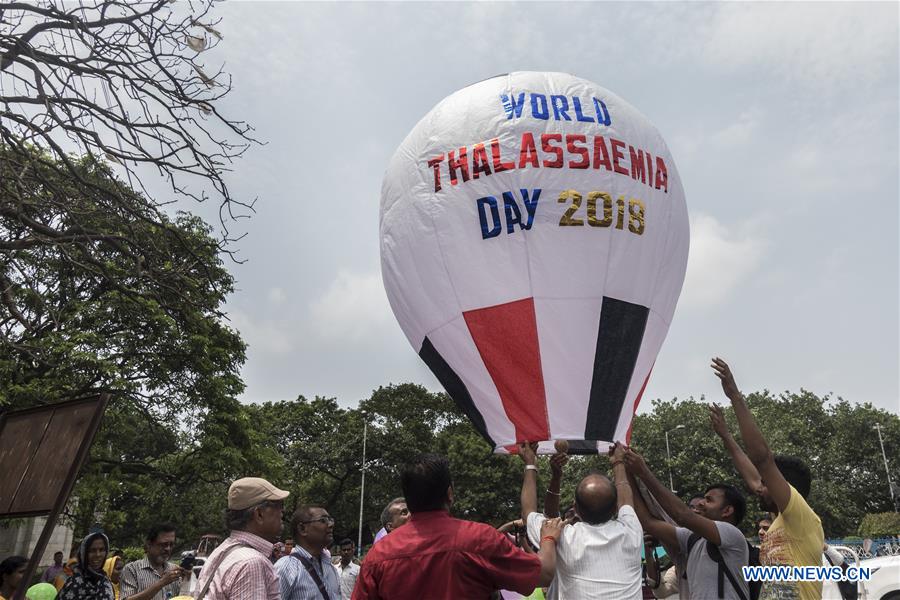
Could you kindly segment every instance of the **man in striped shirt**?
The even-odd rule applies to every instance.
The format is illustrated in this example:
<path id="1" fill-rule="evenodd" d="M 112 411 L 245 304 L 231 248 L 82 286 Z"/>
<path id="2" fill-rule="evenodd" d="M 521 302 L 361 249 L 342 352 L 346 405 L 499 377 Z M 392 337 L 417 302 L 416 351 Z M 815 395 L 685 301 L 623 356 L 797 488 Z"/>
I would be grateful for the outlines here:
<path id="1" fill-rule="evenodd" d="M 575 491 L 575 511 L 578 517 L 577 522 L 564 527 L 558 542 L 555 570 L 556 574 L 548 591 L 547 600 L 581 600 L 591 598 L 614 598 L 618 600 L 641 600 L 641 550 L 643 543 L 643 533 L 633 506 L 633 496 L 623 461 L 624 447 L 617 443 L 611 450 L 611 460 L 615 481 L 599 473 L 590 473 L 582 479 Z M 521 496 L 522 516 L 526 523 L 529 540 L 536 546 L 544 538 L 540 530 L 548 518 L 537 511 L 537 475 L 536 456 L 537 444 L 520 444 L 520 455 L 525 463 Z"/>
<path id="2" fill-rule="evenodd" d="M 128 564 L 124 567 L 120 576 L 120 600 L 164 600 L 179 595 L 181 578 L 189 574 L 176 565 L 168 562 L 175 545 L 176 533 L 174 525 L 163 523 L 154 526 L 148 531 L 145 541 L 145 558 Z"/>
<path id="3" fill-rule="evenodd" d="M 282 529 L 283 503 L 289 492 L 277 488 L 262 478 L 243 478 L 234 482 L 229 489 L 226 518 L 231 534 L 208 558 L 201 572 L 196 599 L 201 600 L 281 600 L 278 579 L 270 560 L 275 540 L 280 537 Z"/>
<path id="4" fill-rule="evenodd" d="M 275 565 L 275 570 L 278 576 L 281 592 L 281 600 L 341 600 L 340 585 L 338 571 L 331 563 L 331 558 L 327 549 L 333 541 L 334 520 L 324 508 L 313 506 L 300 506 L 296 510 L 291 523 L 292 532 L 296 544 L 291 554 L 280 558 Z"/>

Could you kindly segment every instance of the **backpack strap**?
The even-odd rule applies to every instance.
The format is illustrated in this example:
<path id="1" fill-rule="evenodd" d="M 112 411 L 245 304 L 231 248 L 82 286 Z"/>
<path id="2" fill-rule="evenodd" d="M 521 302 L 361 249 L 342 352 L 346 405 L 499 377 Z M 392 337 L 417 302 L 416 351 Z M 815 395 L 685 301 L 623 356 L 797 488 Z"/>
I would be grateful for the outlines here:
<path id="1" fill-rule="evenodd" d="M 692 549 L 701 538 L 699 534 L 692 532 L 689 537 L 686 546 L 686 550 L 684 554 L 684 561 L 683 572 L 682 577 L 687 580 L 688 565 L 690 554 Z"/>
<path id="2" fill-rule="evenodd" d="M 300 561 L 316 585 L 324 600 L 331 600 L 322 580 L 316 572 L 312 563 L 307 557 L 291 553 L 290 556 Z"/>
<path id="3" fill-rule="evenodd" d="M 707 541 L 706 546 L 707 553 L 711 559 L 717 563 L 719 568 L 718 579 L 718 590 L 719 598 L 724 598 L 724 586 L 723 575 L 727 578 L 740 599 L 741 600 L 748 600 L 731 570 L 726 564 L 718 546 L 711 544 Z"/>
<path id="4" fill-rule="evenodd" d="M 225 549 L 217 558 L 217 562 L 213 565 L 211 567 L 206 583 L 195 600 L 203 600 L 209 589 L 216 571 L 224 560 L 224 558 L 234 550 L 241 547 L 252 549 L 252 546 L 241 542 L 233 545 Z"/>

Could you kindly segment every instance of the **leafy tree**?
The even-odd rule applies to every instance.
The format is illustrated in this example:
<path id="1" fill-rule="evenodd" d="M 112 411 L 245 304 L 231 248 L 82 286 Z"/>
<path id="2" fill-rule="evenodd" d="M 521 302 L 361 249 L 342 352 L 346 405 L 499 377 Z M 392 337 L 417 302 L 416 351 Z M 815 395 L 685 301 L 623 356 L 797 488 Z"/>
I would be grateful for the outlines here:
<path id="1" fill-rule="evenodd" d="M 863 536 L 872 538 L 892 536 L 896 536 L 900 530 L 900 513 L 895 512 L 866 514 L 859 526 L 859 534 Z"/>
<path id="2" fill-rule="evenodd" d="M 878 441 L 871 427 L 878 421 L 883 427 L 889 461 L 896 470 L 900 462 L 900 418 L 886 411 L 873 408 L 870 404 L 853 405 L 842 399 L 822 398 L 801 389 L 800 393 L 785 393 L 777 397 L 765 392 L 747 395 L 748 404 L 774 453 L 799 456 L 811 467 L 813 482 L 810 504 L 820 516 L 827 536 L 840 536 L 854 532 L 865 513 L 891 510 L 891 504 Z M 732 467 L 727 453 L 710 427 L 705 402 L 691 400 L 653 401 L 653 412 L 636 416 L 632 444 L 646 455 L 649 465 L 663 481 L 668 477 L 664 432 L 669 431 L 672 454 L 671 464 L 676 491 L 686 496 L 704 489 L 708 484 L 720 481 L 740 483 L 739 477 Z M 744 530 L 751 531 L 752 519 L 761 513 L 751 498 Z M 726 407 L 726 418 L 735 437 L 740 441 L 738 428 L 731 409 Z M 679 424 L 685 428 L 674 431 Z"/>
<path id="3" fill-rule="evenodd" d="M 380 511 L 391 498 L 401 494 L 398 475 L 402 465 L 419 452 L 441 452 L 450 458 L 456 498 L 454 513 L 465 518 L 497 524 L 518 516 L 522 468 L 518 457 L 495 455 L 446 394 L 434 394 L 412 383 L 379 388 L 356 409 L 341 409 L 334 399 L 297 400 L 248 407 L 256 438 L 285 458 L 276 475 L 295 493 L 291 501 L 325 504 L 336 519 L 336 536 L 357 536 L 363 419 L 368 422 L 366 483 L 364 503 L 364 541 L 380 528 Z M 764 392 L 747 398 L 775 452 L 799 455 L 811 465 L 815 478 L 811 502 L 822 518 L 828 536 L 838 536 L 854 531 L 869 507 L 885 507 L 889 503 L 877 439 L 871 439 L 871 423 L 881 422 L 887 442 L 900 439 L 900 418 L 867 405 L 853 405 L 804 392 L 776 397 Z M 717 481 L 741 484 L 728 456 L 709 424 L 705 402 L 690 400 L 654 401 L 652 412 L 636 416 L 632 442 L 663 481 L 668 479 L 664 431 L 670 431 L 671 464 L 676 490 L 685 497 Z M 572 456 L 561 488 L 563 506 L 573 501 L 575 485 L 589 469 L 609 470 L 606 456 Z M 754 532 L 753 519 L 760 513 L 752 498 L 744 530 Z M 550 475 L 546 461 L 541 461 L 541 482 Z M 733 432 L 738 432 L 730 409 L 725 413 Z M 897 453 L 888 458 L 894 465 L 900 464 Z"/>
<path id="4" fill-rule="evenodd" d="M 106 164 L 88 157 L 70 160 L 78 175 L 70 179 L 49 168 L 32 179 L 36 162 L 22 175 L 14 155 L 0 154 L 0 207 L 17 206 L 15 217 L 0 212 L 0 239 L 15 247 L 0 252 L 0 406 L 19 407 L 109 391 L 113 398 L 68 512 L 78 535 L 99 519 L 124 543 L 140 543 L 140 531 L 151 520 L 176 517 L 179 522 L 201 517 L 198 495 L 211 485 L 224 502 L 224 485 L 250 461 L 246 416 L 236 399 L 244 387 L 238 373 L 245 357 L 242 339 L 222 320 L 220 307 L 233 285 L 208 226 L 196 217 L 185 214 L 161 221 L 145 218 L 149 200 L 118 182 Z M 53 222 L 58 230 L 71 232 L 68 239 L 55 242 L 53 236 L 38 236 L 22 222 L 31 216 L 33 222 Z M 119 194 L 118 211 L 104 202 L 112 194 Z M 60 212 L 55 207 L 64 202 L 68 210 Z"/>

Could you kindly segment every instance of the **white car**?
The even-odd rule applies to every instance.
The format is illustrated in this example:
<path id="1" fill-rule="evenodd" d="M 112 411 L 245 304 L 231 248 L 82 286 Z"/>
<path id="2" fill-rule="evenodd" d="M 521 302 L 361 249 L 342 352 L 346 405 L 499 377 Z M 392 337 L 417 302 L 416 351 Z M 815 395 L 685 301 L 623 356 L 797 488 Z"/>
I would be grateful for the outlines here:
<path id="1" fill-rule="evenodd" d="M 864 595 L 860 593 L 860 599 L 871 600 L 900 600 L 900 555 L 893 556 L 881 556 L 869 559 L 865 559 L 860 562 L 860 567 L 869 567 L 871 576 L 870 580 L 862 584 Z"/>

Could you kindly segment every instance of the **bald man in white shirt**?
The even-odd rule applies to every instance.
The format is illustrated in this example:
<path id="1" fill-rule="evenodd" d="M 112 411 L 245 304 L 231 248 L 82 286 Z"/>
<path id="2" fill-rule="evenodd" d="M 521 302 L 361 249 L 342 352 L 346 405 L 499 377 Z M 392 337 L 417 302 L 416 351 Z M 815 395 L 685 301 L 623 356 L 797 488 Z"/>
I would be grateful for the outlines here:
<path id="1" fill-rule="evenodd" d="M 643 532 L 633 507 L 633 495 L 622 460 L 624 448 L 618 443 L 612 450 L 612 461 L 615 483 L 601 473 L 592 473 L 583 478 L 576 489 L 575 498 L 577 522 L 564 527 L 557 546 L 556 574 L 548 591 L 547 600 L 582 600 L 594 598 L 615 598 L 621 600 L 638 600 L 642 598 L 641 587 L 642 581 L 641 552 Z M 537 489 L 536 444 L 522 444 L 519 449 L 525 465 L 521 497 L 523 518 L 526 522 L 529 538 L 536 546 L 540 540 L 540 528 L 546 517 L 537 512 Z"/>

